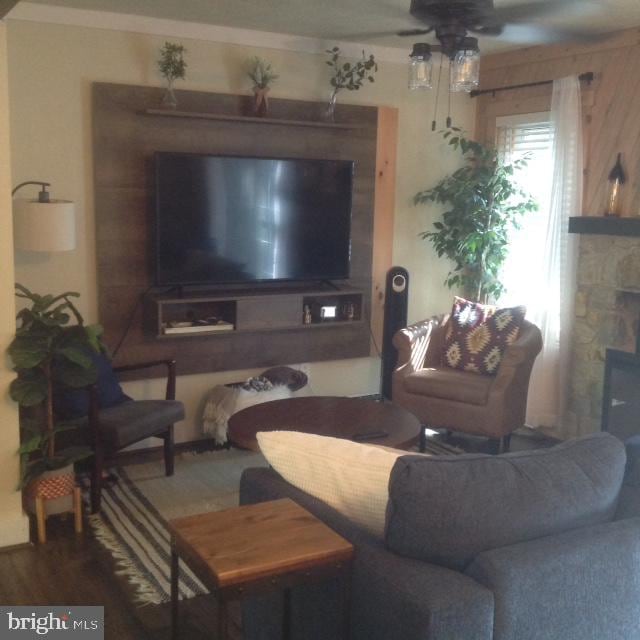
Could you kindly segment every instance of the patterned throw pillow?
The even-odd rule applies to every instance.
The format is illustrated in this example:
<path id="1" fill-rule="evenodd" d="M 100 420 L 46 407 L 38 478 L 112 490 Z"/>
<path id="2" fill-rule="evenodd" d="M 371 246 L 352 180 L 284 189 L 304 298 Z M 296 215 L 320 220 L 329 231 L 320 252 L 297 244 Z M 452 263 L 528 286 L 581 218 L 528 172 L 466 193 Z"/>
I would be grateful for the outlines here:
<path id="1" fill-rule="evenodd" d="M 443 366 L 484 375 L 496 375 L 506 348 L 517 339 L 526 311 L 525 306 L 497 309 L 493 306 L 480 304 L 455 297 L 451 314 L 447 327 L 442 355 Z"/>

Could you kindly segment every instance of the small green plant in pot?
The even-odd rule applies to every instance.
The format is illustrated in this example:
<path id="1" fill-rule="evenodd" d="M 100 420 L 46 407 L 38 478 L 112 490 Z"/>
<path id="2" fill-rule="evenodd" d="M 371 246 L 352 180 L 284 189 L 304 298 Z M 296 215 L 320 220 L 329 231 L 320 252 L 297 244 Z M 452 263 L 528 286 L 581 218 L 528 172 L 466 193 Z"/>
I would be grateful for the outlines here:
<path id="1" fill-rule="evenodd" d="M 442 180 L 434 187 L 416 194 L 413 204 L 436 203 L 446 206 L 441 220 L 434 223 L 434 229 L 420 233 L 421 237 L 431 242 L 439 257 L 447 257 L 455 264 L 444 283 L 449 287 L 462 289 L 467 298 L 482 302 L 499 298 L 505 289 L 499 277 L 507 254 L 510 231 L 519 228 L 519 221 L 524 214 L 538 210 L 536 202 L 518 186 L 514 175 L 527 165 L 527 156 L 508 162 L 503 162 L 495 148 L 466 138 L 459 128 L 451 128 L 442 134 L 453 149 L 461 153 L 465 161 L 464 166 Z"/>
<path id="2" fill-rule="evenodd" d="M 259 57 L 253 57 L 249 62 L 249 67 L 247 73 L 253 84 L 254 100 L 254 112 L 256 116 L 261 117 L 267 116 L 268 108 L 268 95 L 272 83 L 280 77 L 274 71 L 270 63 Z"/>
<path id="3" fill-rule="evenodd" d="M 327 108 L 324 116 L 327 121 L 333 122 L 335 118 L 335 110 L 338 94 L 341 90 L 358 91 L 366 81 L 370 83 L 376 82 L 374 77 L 378 67 L 373 54 L 367 56 L 363 50 L 361 59 L 353 63 L 340 61 L 342 54 L 339 47 L 326 50 L 329 58 L 326 63 L 332 70 L 332 76 L 330 80 L 332 90 Z"/>
<path id="4" fill-rule="evenodd" d="M 21 471 L 20 488 L 26 488 L 27 506 L 32 503 L 36 494 L 44 491 L 42 483 L 51 482 L 51 478 L 73 476 L 73 463 L 92 455 L 91 448 L 82 446 L 59 448 L 56 441 L 59 434 L 78 428 L 78 421 L 62 421 L 55 418 L 53 402 L 54 387 L 81 388 L 96 383 L 97 371 L 90 353 L 101 350 L 99 339 L 103 329 L 98 325 L 85 325 L 82 317 L 72 300 L 80 295 L 74 292 L 66 292 L 59 295 L 37 295 L 21 285 L 16 285 L 16 296 L 31 303 L 17 314 L 18 326 L 15 337 L 7 350 L 17 375 L 9 387 L 10 397 L 20 405 L 21 446 L 19 452 L 21 459 Z M 47 513 L 67 510 L 68 505 L 47 500 Z"/>
<path id="5" fill-rule="evenodd" d="M 177 107 L 177 101 L 173 87 L 175 80 L 185 78 L 187 65 L 185 58 L 186 49 L 182 44 L 166 42 L 160 50 L 160 57 L 157 62 L 161 74 L 167 82 L 167 88 L 162 101 L 162 105 L 167 108 L 174 109 Z"/>

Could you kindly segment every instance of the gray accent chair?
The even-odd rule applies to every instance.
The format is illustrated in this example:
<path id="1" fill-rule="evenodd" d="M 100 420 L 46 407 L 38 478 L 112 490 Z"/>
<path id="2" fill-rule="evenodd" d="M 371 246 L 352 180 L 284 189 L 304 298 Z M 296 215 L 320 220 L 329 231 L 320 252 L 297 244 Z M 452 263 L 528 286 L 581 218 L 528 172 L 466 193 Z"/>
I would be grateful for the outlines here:
<path id="1" fill-rule="evenodd" d="M 626 459 L 623 444 L 606 433 L 570 441 L 548 450 L 513 453 L 500 456 L 471 455 L 432 457 L 409 455 L 399 458 L 391 473 L 385 541 L 374 537 L 322 502 L 287 483 L 272 469 L 247 469 L 241 478 L 241 504 L 291 497 L 353 543 L 356 549 L 352 578 L 350 640 L 640 640 L 640 494 L 632 464 L 621 493 Z M 340 584 L 325 581 L 292 590 L 292 640 L 323 640 L 340 638 Z M 243 602 L 243 631 L 245 640 L 274 640 L 281 637 L 282 596 L 274 594 Z"/>
<path id="2" fill-rule="evenodd" d="M 130 400 L 109 408 L 100 408 L 98 391 L 95 385 L 89 389 L 89 402 L 88 425 L 93 452 L 91 478 L 91 513 L 100 512 L 103 475 L 106 461 L 111 458 L 120 450 L 135 443 L 151 437 L 162 438 L 166 477 L 174 474 L 174 423 L 184 420 L 185 414 L 183 403 L 175 400 L 176 388 L 176 360 L 161 360 L 114 367 L 113 372 L 120 373 L 162 367 L 166 367 L 167 377 L 165 399 L 136 401 Z"/>

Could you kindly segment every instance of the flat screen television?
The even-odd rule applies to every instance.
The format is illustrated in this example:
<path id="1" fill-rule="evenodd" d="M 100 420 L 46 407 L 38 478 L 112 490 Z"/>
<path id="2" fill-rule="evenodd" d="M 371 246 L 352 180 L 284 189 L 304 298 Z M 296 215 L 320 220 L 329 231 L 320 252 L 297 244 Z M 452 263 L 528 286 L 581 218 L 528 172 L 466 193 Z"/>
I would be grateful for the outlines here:
<path id="1" fill-rule="evenodd" d="M 156 243 L 156 285 L 192 285 L 345 279 L 349 277 L 352 192 L 354 165 L 353 161 L 242 157 L 159 152 L 154 155 L 155 175 Z"/>

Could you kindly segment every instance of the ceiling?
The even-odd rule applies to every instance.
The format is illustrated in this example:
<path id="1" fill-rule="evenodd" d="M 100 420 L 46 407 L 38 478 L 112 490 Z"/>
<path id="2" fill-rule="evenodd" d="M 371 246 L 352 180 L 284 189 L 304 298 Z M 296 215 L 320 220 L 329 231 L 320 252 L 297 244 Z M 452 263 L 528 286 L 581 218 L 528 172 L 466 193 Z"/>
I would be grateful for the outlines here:
<path id="1" fill-rule="evenodd" d="M 383 37 L 370 37 L 364 35 L 420 26 L 408 13 L 410 0 L 30 0 L 40 4 L 105 11 L 256 30 L 305 36 L 329 40 L 358 42 L 408 49 L 415 38 Z M 640 0 L 577 0 L 571 9 L 535 23 L 559 28 L 584 29 L 599 33 L 615 31 L 640 25 Z M 484 37 L 479 40 L 483 53 L 545 43 L 534 35 L 529 41 L 513 43 L 510 38 L 518 35 L 517 29 L 505 34 L 499 39 Z M 494 0 L 495 6 L 515 5 L 524 0 Z"/>

